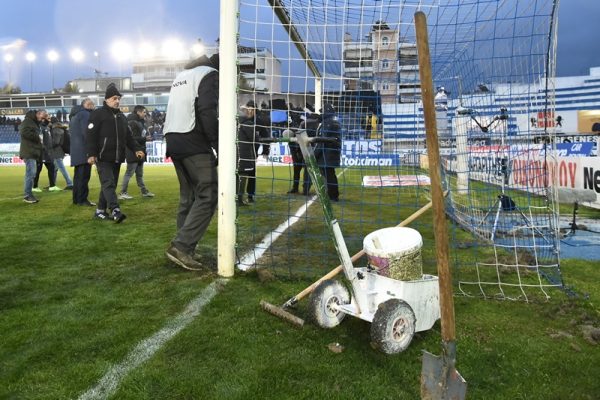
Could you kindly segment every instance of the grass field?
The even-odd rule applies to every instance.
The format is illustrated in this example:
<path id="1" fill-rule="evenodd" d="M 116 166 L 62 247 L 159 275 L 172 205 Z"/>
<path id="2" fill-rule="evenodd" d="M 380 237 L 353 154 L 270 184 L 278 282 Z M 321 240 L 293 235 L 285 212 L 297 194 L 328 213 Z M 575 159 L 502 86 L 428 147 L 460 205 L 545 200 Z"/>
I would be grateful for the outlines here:
<path id="1" fill-rule="evenodd" d="M 42 193 L 38 205 L 22 203 L 23 167 L 0 167 L 0 399 L 58 399 L 77 398 L 95 386 L 110 369 L 123 362 L 139 343 L 185 319 L 189 323 L 140 365 L 130 371 L 109 394 L 117 399 L 417 399 L 423 348 L 437 355 L 441 352 L 439 323 L 430 331 L 417 334 L 407 351 L 395 356 L 380 355 L 369 347 L 369 323 L 349 318 L 333 330 L 324 330 L 308 324 L 301 331 L 259 309 L 260 298 L 279 304 L 311 283 L 302 274 L 261 282 L 254 273 L 237 273 L 202 310 L 192 314 L 184 310 L 215 281 L 172 266 L 163 253 L 174 233 L 178 186 L 173 167 L 146 166 L 146 182 L 157 198 L 142 199 L 132 181 L 129 192 L 137 197 L 121 204 L 128 218 L 122 225 L 91 220 L 93 210 L 71 205 L 70 192 Z M 550 301 L 518 302 L 455 297 L 458 342 L 457 367 L 468 382 L 468 399 L 599 399 L 600 390 L 600 349 L 584 332 L 588 325 L 600 327 L 600 266 L 586 261 L 568 260 L 560 265 L 566 283 L 585 296 L 571 298 L 554 289 Z M 295 198 L 275 205 L 277 196 L 251 206 L 264 210 L 263 217 L 244 209 L 237 220 L 241 233 L 237 242 L 240 254 L 252 248 L 260 237 L 276 227 L 302 201 Z M 216 217 L 199 249 L 208 262 L 216 263 Z M 361 232 L 349 232 L 351 253 L 359 248 Z M 272 187 L 258 186 L 264 192 L 286 191 L 286 182 L 274 182 Z M 346 220 L 374 220 L 349 209 Z M 99 185 L 95 173 L 91 182 L 91 199 L 96 201 Z M 340 343 L 345 349 L 339 355 L 328 350 L 329 343 Z M 391 209 L 376 217 L 375 221 L 394 220 L 401 216 L 390 217 Z M 313 235 L 307 223 L 292 228 Z M 301 302 L 296 314 L 305 316 L 307 302 Z M 353 197 L 346 193 L 349 202 L 362 200 L 359 192 Z M 327 261 L 320 263 L 323 270 L 335 267 Z M 318 208 L 305 218 L 318 219 Z M 277 246 L 289 247 L 286 236 Z M 337 204 L 336 212 L 347 213 Z M 47 185 L 44 175 L 39 186 Z"/>

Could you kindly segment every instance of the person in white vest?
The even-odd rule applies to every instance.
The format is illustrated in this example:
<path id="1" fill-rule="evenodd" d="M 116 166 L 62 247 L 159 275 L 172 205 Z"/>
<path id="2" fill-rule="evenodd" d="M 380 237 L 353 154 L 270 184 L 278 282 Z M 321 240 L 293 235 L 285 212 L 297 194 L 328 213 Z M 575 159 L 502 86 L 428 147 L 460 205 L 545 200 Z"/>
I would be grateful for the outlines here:
<path id="1" fill-rule="evenodd" d="M 177 232 L 166 252 L 167 259 L 186 269 L 210 272 L 208 268 L 202 265 L 200 257 L 195 254 L 196 246 L 208 227 L 217 206 L 218 194 L 217 170 L 218 130 L 218 96 L 219 92 L 218 77 L 219 58 L 217 54 L 209 58 L 205 56 L 190 61 L 174 80 L 171 88 L 164 127 L 167 149 L 166 155 L 172 159 L 180 185 L 180 197 L 177 218 Z"/>

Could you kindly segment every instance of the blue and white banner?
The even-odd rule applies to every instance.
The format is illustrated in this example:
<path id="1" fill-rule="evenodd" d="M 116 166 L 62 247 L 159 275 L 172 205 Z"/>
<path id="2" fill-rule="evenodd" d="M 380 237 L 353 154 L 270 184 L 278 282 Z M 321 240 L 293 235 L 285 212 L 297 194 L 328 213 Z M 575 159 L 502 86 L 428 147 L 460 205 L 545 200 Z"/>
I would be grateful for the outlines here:
<path id="1" fill-rule="evenodd" d="M 569 143 L 565 142 L 563 143 L 556 143 L 556 152 L 557 156 L 561 157 L 570 156 L 579 156 L 586 157 L 591 156 L 595 143 L 593 142 L 587 142 Z"/>

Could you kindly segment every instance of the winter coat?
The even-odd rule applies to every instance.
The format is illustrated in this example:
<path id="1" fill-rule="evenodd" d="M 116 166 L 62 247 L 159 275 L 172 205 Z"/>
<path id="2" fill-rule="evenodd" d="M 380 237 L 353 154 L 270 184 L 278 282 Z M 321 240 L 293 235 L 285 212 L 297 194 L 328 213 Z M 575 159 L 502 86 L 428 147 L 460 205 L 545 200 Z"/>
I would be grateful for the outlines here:
<path id="1" fill-rule="evenodd" d="M 144 123 L 145 123 L 144 119 L 139 117 L 136 113 L 132 113 L 127 116 L 128 125 L 131 130 L 132 135 L 137 144 L 143 148 L 144 153 L 146 153 L 146 136 L 147 132 Z M 145 156 L 143 159 L 138 159 L 134 152 L 129 149 L 126 149 L 126 159 L 127 163 L 142 163 L 146 160 Z"/>
<path id="2" fill-rule="evenodd" d="M 72 107 L 69 118 L 69 129 L 71 142 L 70 144 L 71 166 L 75 166 L 87 164 L 86 137 L 87 127 L 91 111 L 86 109 L 80 105 Z"/>
<path id="3" fill-rule="evenodd" d="M 242 175 L 244 171 L 254 169 L 257 155 L 255 145 L 257 142 L 259 135 L 257 130 L 255 129 L 254 118 L 250 117 L 244 117 L 239 121 L 238 136 L 238 170 Z"/>
<path id="4" fill-rule="evenodd" d="M 40 126 L 42 132 L 43 140 L 43 154 L 42 159 L 46 162 L 52 162 L 54 159 L 52 150 L 53 146 L 52 141 L 51 130 L 50 126 L 46 123 L 41 123 Z"/>
<path id="5" fill-rule="evenodd" d="M 59 123 L 57 123 L 51 126 L 50 133 L 51 139 L 47 151 L 51 159 L 60 159 L 64 158 L 65 154 L 63 147 L 64 142 L 67 134 L 65 126 Z"/>
<path id="6" fill-rule="evenodd" d="M 36 118 L 36 110 L 31 110 L 27 112 L 23 121 L 19 126 L 19 130 L 21 139 L 19 155 L 21 159 L 39 159 L 42 157 L 43 151 L 42 132 L 39 123 Z"/>
<path id="7" fill-rule="evenodd" d="M 324 115 L 323 120 L 317 131 L 317 136 L 320 137 L 331 138 L 335 139 L 335 142 L 321 142 L 317 143 L 314 153 L 319 167 L 324 168 L 336 168 L 340 166 L 341 158 L 341 143 L 340 124 L 332 113 L 331 115 Z"/>
<path id="8" fill-rule="evenodd" d="M 141 151 L 145 152 L 145 148 L 140 147 L 133 138 L 125 116 L 119 109 L 114 109 L 108 106 L 105 101 L 103 106 L 91 112 L 87 128 L 86 147 L 88 157 L 96 157 L 98 161 L 114 163 L 122 163 L 125 159 L 125 149 L 127 147 L 133 151 Z"/>

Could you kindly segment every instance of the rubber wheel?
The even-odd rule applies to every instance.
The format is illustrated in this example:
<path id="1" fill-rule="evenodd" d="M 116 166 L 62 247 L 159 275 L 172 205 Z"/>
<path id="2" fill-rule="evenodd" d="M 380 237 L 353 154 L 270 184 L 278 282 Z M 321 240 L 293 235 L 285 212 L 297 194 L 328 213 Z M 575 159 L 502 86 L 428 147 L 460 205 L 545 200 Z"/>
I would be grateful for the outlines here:
<path id="1" fill-rule="evenodd" d="M 416 319 L 415 315 L 411 307 L 404 301 L 397 299 L 390 299 L 385 302 L 380 304 L 374 316 L 371 326 L 371 334 L 372 346 L 376 349 L 386 354 L 396 354 L 405 350 L 410 344 L 415 333 Z"/>
<path id="2" fill-rule="evenodd" d="M 323 280 L 314 290 L 311 294 L 309 300 L 309 313 L 311 318 L 319 327 L 326 328 L 332 328 L 339 325 L 346 315 L 333 307 L 337 304 L 348 304 L 350 301 L 350 295 L 346 287 L 338 281 L 334 280 Z"/>

